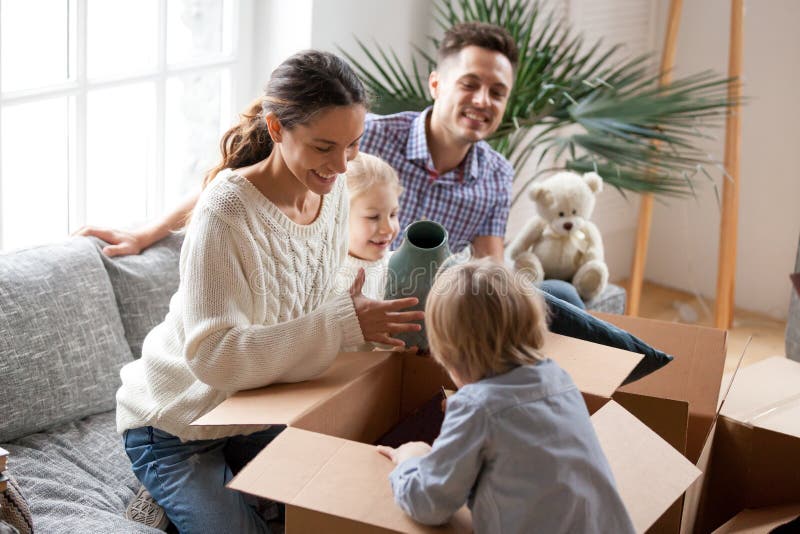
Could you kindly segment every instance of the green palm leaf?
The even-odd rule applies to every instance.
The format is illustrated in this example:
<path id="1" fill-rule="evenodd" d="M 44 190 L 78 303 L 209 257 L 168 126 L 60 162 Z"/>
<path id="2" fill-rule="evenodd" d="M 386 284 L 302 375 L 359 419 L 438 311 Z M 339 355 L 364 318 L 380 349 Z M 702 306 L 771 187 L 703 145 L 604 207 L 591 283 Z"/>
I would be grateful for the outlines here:
<path id="1" fill-rule="evenodd" d="M 521 0 L 437 0 L 432 4 L 436 23 L 442 30 L 464 21 L 486 21 L 506 28 L 518 43 L 520 54 L 515 80 L 501 124 L 488 142 L 514 165 L 516 177 L 527 184 L 541 175 L 563 169 L 599 172 L 606 182 L 619 190 L 679 197 L 694 195 L 697 180 L 711 180 L 710 172 L 725 170 L 701 148 L 701 141 L 710 137 L 706 130 L 721 126 L 730 108 L 741 103 L 729 100 L 728 86 L 737 82 L 707 71 L 681 78 L 662 88 L 658 84 L 658 73 L 649 55 L 617 60 L 618 47 L 603 49 L 601 41 L 584 48 L 582 36 L 575 36 L 565 21 L 549 16 L 545 18 L 539 4 Z M 409 68 L 391 51 L 356 40 L 367 59 L 363 64 L 342 50 L 375 97 L 374 110 L 383 114 L 423 109 L 432 103 L 427 91 L 427 74 L 436 67 L 434 58 L 418 48 Z M 547 157 L 555 157 L 556 164 L 531 176 L 521 174 L 538 150 L 539 167 Z M 438 48 L 438 39 L 430 38 L 431 47 Z"/>

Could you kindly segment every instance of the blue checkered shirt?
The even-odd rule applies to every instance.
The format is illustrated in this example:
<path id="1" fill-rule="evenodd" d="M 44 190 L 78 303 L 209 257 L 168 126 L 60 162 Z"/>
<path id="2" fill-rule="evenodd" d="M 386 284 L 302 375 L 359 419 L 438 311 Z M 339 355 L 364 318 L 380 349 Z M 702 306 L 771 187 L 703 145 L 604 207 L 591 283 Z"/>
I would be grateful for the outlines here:
<path id="1" fill-rule="evenodd" d="M 459 252 L 478 236 L 504 236 L 510 205 L 513 169 L 509 162 L 483 141 L 476 143 L 469 151 L 465 159 L 459 167 L 441 175 L 435 173 L 425 134 L 425 119 L 431 108 L 420 112 L 404 112 L 388 116 L 368 115 L 360 148 L 364 152 L 380 157 L 389 163 L 398 173 L 404 191 L 400 198 L 400 218 L 401 232 L 391 246 L 394 250 L 399 246 L 409 223 L 422 219 L 433 220 L 443 225 L 448 230 L 450 250 Z"/>

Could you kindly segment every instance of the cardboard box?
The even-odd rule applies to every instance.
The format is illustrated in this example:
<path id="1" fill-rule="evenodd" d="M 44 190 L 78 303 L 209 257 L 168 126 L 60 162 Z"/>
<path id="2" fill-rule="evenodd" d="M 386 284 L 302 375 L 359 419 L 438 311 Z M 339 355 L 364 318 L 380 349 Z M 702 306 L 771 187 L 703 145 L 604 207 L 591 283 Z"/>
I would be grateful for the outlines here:
<path id="1" fill-rule="evenodd" d="M 683 451 L 690 461 L 697 462 L 710 431 L 717 409 L 726 355 L 727 331 L 699 326 L 598 313 L 596 316 L 630 332 L 646 342 L 674 356 L 674 361 L 657 372 L 635 382 L 621 387 L 614 398 L 630 411 L 636 413 L 636 408 L 627 406 L 624 399 L 630 396 L 644 397 L 685 402 L 688 406 L 688 423 L 684 447 L 675 447 Z M 651 409 L 642 412 L 643 420 L 658 433 L 673 431 L 669 428 L 664 428 L 658 412 Z M 674 445 L 676 438 L 668 434 L 661 436 Z"/>
<path id="2" fill-rule="evenodd" d="M 707 445 L 708 467 L 698 490 L 696 519 L 692 529 L 696 532 L 711 532 L 746 508 L 760 508 L 800 503 L 800 395 L 800 364 L 784 357 L 773 357 L 740 369 L 735 377 L 728 377 L 732 382 L 729 393 L 721 400 L 720 414 L 713 434 Z"/>
<path id="3" fill-rule="evenodd" d="M 612 397 L 641 420 L 694 463 L 702 468 L 699 459 L 705 443 L 711 432 L 717 409 L 726 354 L 727 332 L 718 329 L 624 316 L 595 313 L 598 317 L 632 333 L 646 342 L 672 355 L 675 360 L 661 370 L 633 383 L 621 387 Z M 680 497 L 649 531 L 653 533 L 676 533 L 685 529 L 684 523 L 683 497 Z M 690 509 L 690 524 L 693 518 L 691 513 L 697 507 Z"/>
<path id="4" fill-rule="evenodd" d="M 434 529 L 414 523 L 394 503 L 387 477 L 393 466 L 370 444 L 446 386 L 453 387 L 445 372 L 430 358 L 407 353 L 341 353 L 328 371 L 318 379 L 303 383 L 277 385 L 234 395 L 195 423 L 208 425 L 229 424 L 281 424 L 289 427 L 233 479 L 228 487 L 287 503 L 287 532 L 403 532 L 466 532 L 470 530 L 470 513 L 463 508 L 446 527 Z M 551 334 L 543 351 L 569 372 L 587 399 L 600 409 L 592 417 L 623 497 L 639 532 L 648 529 L 699 475 L 699 470 L 640 421 L 609 398 L 642 356 Z M 688 404 L 667 400 L 667 406 L 680 406 L 684 431 Z M 659 399 L 649 399 L 653 406 Z"/>
<path id="5" fill-rule="evenodd" d="M 791 505 L 756 509 L 746 509 L 715 531 L 714 534 L 765 534 L 800 517 L 800 504 Z M 785 533 L 796 532 L 800 529 L 800 525 L 791 525 L 795 528 L 786 527 Z"/>

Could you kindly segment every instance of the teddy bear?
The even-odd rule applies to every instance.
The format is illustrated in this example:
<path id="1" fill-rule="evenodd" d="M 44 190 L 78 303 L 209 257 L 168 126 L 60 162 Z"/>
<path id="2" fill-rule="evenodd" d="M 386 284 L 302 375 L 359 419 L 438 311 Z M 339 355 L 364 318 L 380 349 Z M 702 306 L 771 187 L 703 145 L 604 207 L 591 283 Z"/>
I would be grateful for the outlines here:
<path id="1" fill-rule="evenodd" d="M 529 196 L 536 204 L 538 213 L 519 233 L 508 248 L 507 255 L 517 270 L 523 273 L 536 285 L 546 278 L 566 280 L 572 283 L 583 300 L 587 301 L 599 295 L 605 288 L 608 282 L 608 269 L 604 259 L 604 248 L 599 230 L 589 219 L 594 209 L 596 196 L 602 191 L 603 180 L 596 172 L 581 174 L 566 171 L 534 183 L 529 189 Z"/>

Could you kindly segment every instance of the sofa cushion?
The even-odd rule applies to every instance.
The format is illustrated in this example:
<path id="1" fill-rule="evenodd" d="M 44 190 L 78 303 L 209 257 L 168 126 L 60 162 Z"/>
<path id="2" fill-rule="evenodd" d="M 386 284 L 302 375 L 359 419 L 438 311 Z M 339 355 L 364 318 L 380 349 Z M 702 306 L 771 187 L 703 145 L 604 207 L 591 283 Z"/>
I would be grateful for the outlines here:
<path id="1" fill-rule="evenodd" d="M 121 437 L 115 430 L 114 410 L 54 427 L 45 432 L 28 435 L 13 442 L 0 445 L 9 451 L 9 470 L 15 477 L 30 506 L 35 532 L 58 533 L 138 533 L 161 534 L 159 530 L 125 519 L 124 512 L 140 484 L 133 474 L 129 460 L 124 450 Z"/>
<path id="2" fill-rule="evenodd" d="M 175 233 L 163 239 L 145 250 L 142 254 L 116 257 L 110 258 L 101 253 L 102 259 L 113 287 L 126 338 L 133 356 L 138 359 L 141 355 L 142 344 L 146 335 L 165 318 L 171 297 L 177 290 L 179 282 L 179 259 L 183 237 L 183 233 Z M 107 244 L 98 239 L 93 240 L 100 251 Z"/>
<path id="3" fill-rule="evenodd" d="M 587 309 L 600 312 L 618 314 L 624 314 L 626 303 L 626 291 L 623 287 L 609 283 L 600 295 L 585 303 Z"/>
<path id="4" fill-rule="evenodd" d="M 125 339 L 112 288 L 96 249 L 85 238 L 75 238 L 60 244 L 46 246 L 0 255 L 0 364 L 0 441 L 6 441 L 67 421 L 112 409 L 115 405 L 114 395 L 120 384 L 119 369 L 133 359 Z"/>

